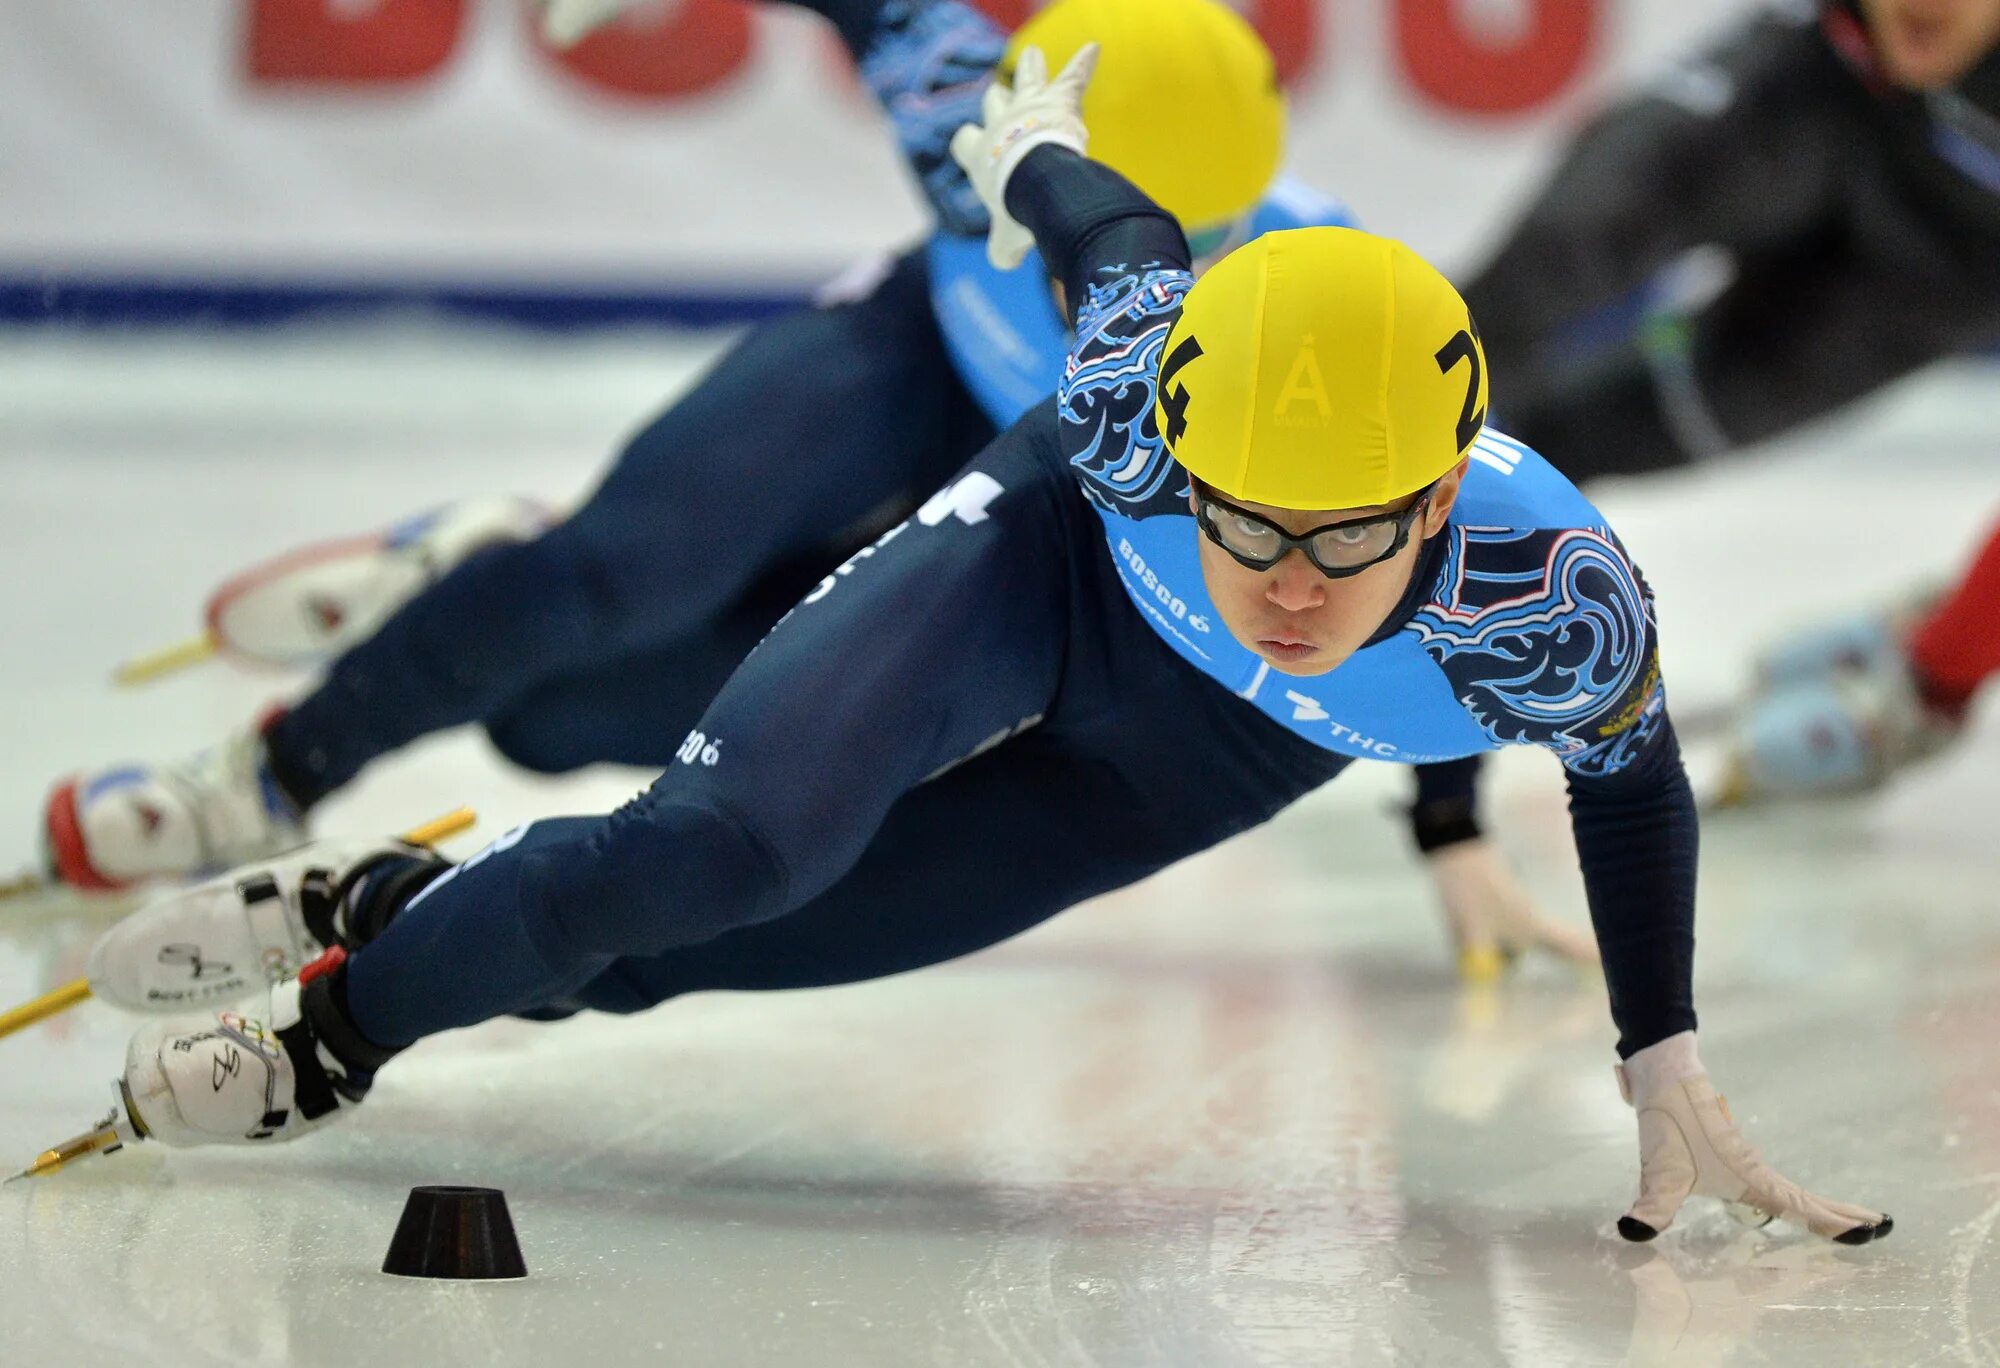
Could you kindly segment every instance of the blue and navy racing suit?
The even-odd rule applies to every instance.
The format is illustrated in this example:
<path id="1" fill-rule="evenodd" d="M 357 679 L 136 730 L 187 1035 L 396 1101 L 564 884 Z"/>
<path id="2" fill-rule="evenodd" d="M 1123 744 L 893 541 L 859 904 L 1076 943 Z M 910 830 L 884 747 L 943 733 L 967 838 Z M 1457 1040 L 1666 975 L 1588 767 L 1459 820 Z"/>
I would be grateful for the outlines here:
<path id="1" fill-rule="evenodd" d="M 639 1010 L 690 990 L 794 987 L 877 977 L 978 949 L 1255 826 L 1359 757 L 1452 758 L 1521 742 L 1554 750 L 1568 772 L 1575 834 L 1623 1053 L 1694 1027 L 1690 992 L 1696 817 L 1664 702 L 1650 594 L 1602 516 L 1536 455 L 1496 434 L 1481 438 L 1447 528 L 1424 543 L 1401 601 L 1360 650 L 1326 676 L 1276 680 L 1223 631 L 1196 570 L 1184 475 L 1163 449 L 1152 415 L 1159 351 L 1192 277 L 1179 229 L 1122 179 L 1061 149 L 1037 148 L 1014 174 L 1008 207 L 1033 230 L 1081 316 L 1056 409 L 1033 408 L 922 507 L 819 582 L 735 671 L 654 785 L 614 814 L 530 823 L 424 888 L 347 961 L 337 980 L 347 1026 L 384 1048 L 506 1013 Z"/>
<path id="2" fill-rule="evenodd" d="M 834 565 L 905 516 L 1004 428 L 1054 392 L 1068 347 L 1068 327 L 1036 262 L 1009 274 L 992 269 L 984 255 L 985 214 L 944 149 L 951 130 L 977 116 L 979 95 L 1004 46 L 1000 32 L 974 11 L 957 5 L 825 4 L 884 104 L 939 220 L 931 241 L 854 276 L 837 297 L 754 330 L 695 387 L 631 439 L 598 489 L 564 522 L 536 540 L 479 554 L 395 614 L 373 637 L 335 661 L 323 682 L 268 729 L 266 746 L 280 786 L 304 807 L 347 783 L 370 761 L 440 729 L 476 722 L 508 758 L 534 771 L 561 772 L 599 761 L 662 767 L 734 667 L 786 608 Z M 1295 183 L 1281 181 L 1251 216 L 1249 231 L 1348 221 L 1342 206 Z"/>

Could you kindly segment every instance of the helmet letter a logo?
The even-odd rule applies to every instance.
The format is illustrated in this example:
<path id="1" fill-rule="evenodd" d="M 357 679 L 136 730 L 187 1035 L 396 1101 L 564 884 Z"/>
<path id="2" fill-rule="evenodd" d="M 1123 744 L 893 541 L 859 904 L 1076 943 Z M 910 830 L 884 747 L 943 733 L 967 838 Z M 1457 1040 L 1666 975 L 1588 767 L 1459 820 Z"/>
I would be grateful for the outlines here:
<path id="1" fill-rule="evenodd" d="M 1274 407 L 1274 417 L 1283 421 L 1296 403 L 1309 403 L 1316 409 L 1319 421 L 1324 422 L 1332 418 L 1332 407 L 1325 390 L 1323 376 L 1318 362 L 1314 336 L 1308 333 L 1303 339 Z"/>

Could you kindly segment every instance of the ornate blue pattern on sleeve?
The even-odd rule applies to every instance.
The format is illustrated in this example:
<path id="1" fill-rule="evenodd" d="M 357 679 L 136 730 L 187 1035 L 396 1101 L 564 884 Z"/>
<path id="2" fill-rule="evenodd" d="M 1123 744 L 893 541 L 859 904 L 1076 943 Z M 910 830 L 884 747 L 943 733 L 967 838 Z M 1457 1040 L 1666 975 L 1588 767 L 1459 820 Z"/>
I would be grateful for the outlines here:
<path id="1" fill-rule="evenodd" d="M 1132 518 L 1187 512 L 1185 479 L 1167 451 L 1155 420 L 1155 401 L 1162 351 L 1194 277 L 1183 269 L 1150 269 L 1140 272 L 1120 267 L 1105 271 L 1106 283 L 1091 285 L 1078 317 L 1076 337 L 1057 398 L 1065 451 L 1087 495 L 1108 510 Z"/>
<path id="2" fill-rule="evenodd" d="M 994 67 L 1004 55 L 1004 37 L 989 19 L 958 0 L 893 0 L 883 8 L 877 31 L 860 66 L 862 78 L 890 116 L 900 145 L 945 231 L 965 235 L 985 234 L 989 215 L 949 151 L 950 138 L 962 124 L 980 121 L 980 102 Z"/>
<path id="3" fill-rule="evenodd" d="M 1615 538 L 1605 529 L 1528 530 L 1454 527 L 1437 591 L 1411 622 L 1424 648 L 1446 675 L 1458 700 L 1496 743 L 1532 743 L 1554 750 L 1575 773 L 1615 774 L 1643 751 L 1666 717 L 1651 593 Z"/>

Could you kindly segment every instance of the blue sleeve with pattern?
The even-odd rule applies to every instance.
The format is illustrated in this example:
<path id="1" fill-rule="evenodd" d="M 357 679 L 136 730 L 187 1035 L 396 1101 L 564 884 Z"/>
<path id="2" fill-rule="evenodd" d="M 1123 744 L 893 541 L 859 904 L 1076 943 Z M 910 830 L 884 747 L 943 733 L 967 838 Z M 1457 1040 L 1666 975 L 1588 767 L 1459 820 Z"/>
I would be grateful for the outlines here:
<path id="1" fill-rule="evenodd" d="M 1059 147 L 1045 146 L 1030 153 L 1012 175 L 1007 190 L 1009 211 L 1032 232 L 1051 275 L 1062 284 L 1074 318 L 1074 336 L 1057 396 L 1063 450 L 1089 498 L 1114 511 L 1135 518 L 1185 511 L 1186 480 L 1168 453 L 1153 407 L 1163 374 L 1171 385 L 1175 363 L 1162 353 L 1193 280 L 1189 252 L 1179 224 L 1115 171 Z"/>
<path id="2" fill-rule="evenodd" d="M 1424 648 L 1450 680 L 1454 693 L 1496 742 L 1538 744 L 1556 753 L 1571 773 L 1609 775 L 1627 768 L 1647 747 L 1666 717 L 1652 594 L 1615 535 L 1601 527 L 1554 529 L 1453 527 L 1438 594 L 1412 620 Z"/>

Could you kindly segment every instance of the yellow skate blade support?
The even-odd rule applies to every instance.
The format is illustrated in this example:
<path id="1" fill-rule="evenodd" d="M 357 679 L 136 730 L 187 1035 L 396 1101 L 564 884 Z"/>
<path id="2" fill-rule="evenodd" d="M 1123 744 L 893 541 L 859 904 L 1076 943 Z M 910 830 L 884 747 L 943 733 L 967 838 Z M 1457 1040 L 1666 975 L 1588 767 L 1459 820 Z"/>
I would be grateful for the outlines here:
<path id="1" fill-rule="evenodd" d="M 25 870 L 14 878 L 0 881 L 0 901 L 45 892 L 53 886 L 47 877 L 37 871 Z"/>
<path id="2" fill-rule="evenodd" d="M 91 997 L 93 991 L 88 979 L 77 979 L 18 1007 L 0 1014 L 0 1038 L 4 1038 L 61 1012 Z M 429 847 L 470 829 L 477 821 L 476 813 L 470 808 L 461 807 L 406 832 L 399 839 L 408 845 Z"/>
<path id="3" fill-rule="evenodd" d="M 126 661 L 117 666 L 113 673 L 113 683 L 119 687 L 133 687 L 149 683 L 211 659 L 219 652 L 219 644 L 213 635 L 205 632 L 201 635 Z"/>
<path id="4" fill-rule="evenodd" d="M 96 1154 L 112 1152 L 122 1147 L 124 1139 L 116 1125 L 109 1120 L 102 1127 L 65 1141 L 41 1153 L 29 1167 L 3 1181 L 7 1183 L 53 1174 L 76 1160 Z"/>
<path id="5" fill-rule="evenodd" d="M 21 1006 L 0 1014 L 0 1039 L 57 1014 L 92 996 L 92 989 L 88 980 L 79 978 Z"/>
<path id="6" fill-rule="evenodd" d="M 430 847 L 470 829 L 476 824 L 477 816 L 473 809 L 461 807 L 406 832 L 400 838 L 404 843 L 417 846 Z"/>

